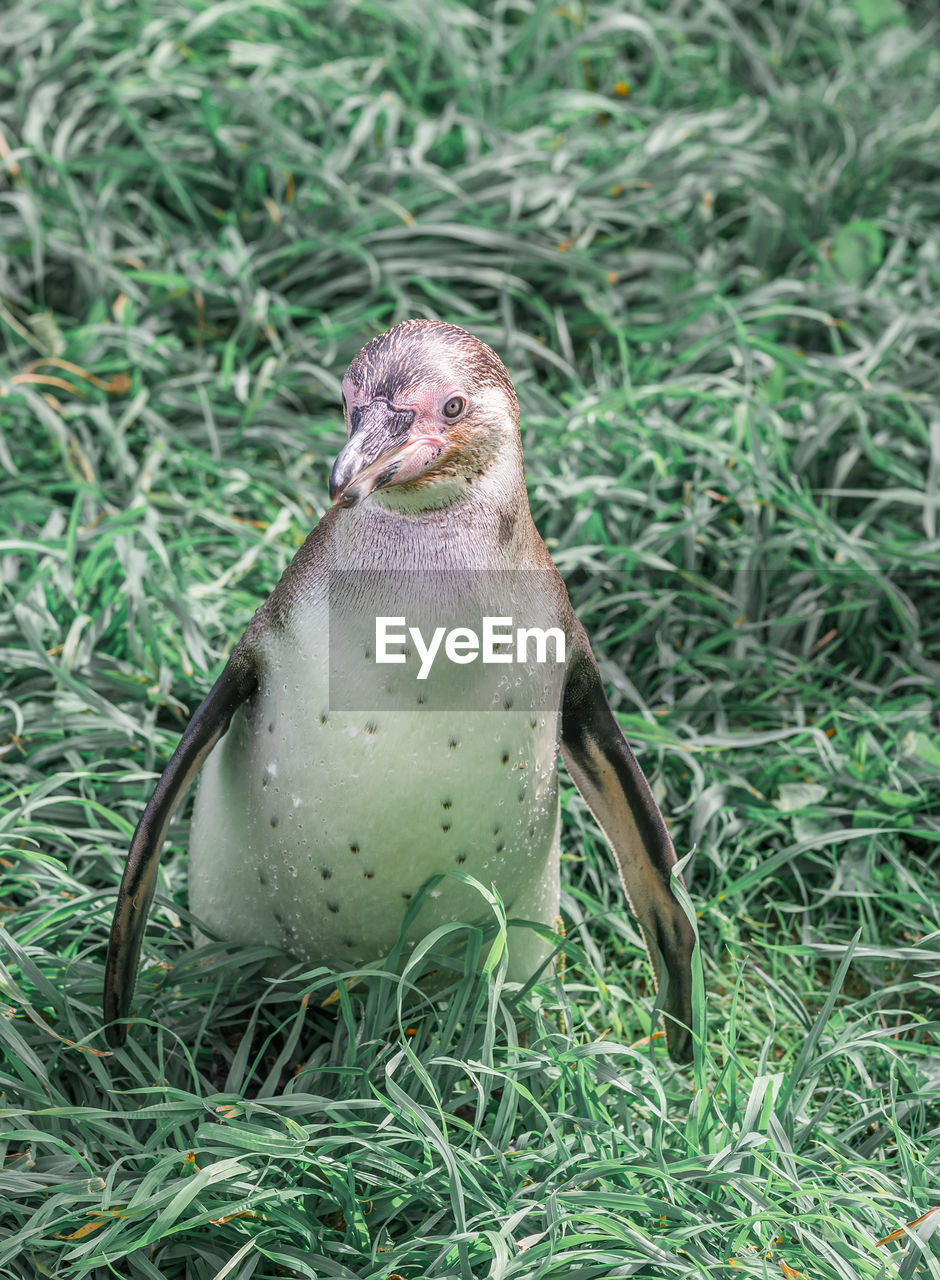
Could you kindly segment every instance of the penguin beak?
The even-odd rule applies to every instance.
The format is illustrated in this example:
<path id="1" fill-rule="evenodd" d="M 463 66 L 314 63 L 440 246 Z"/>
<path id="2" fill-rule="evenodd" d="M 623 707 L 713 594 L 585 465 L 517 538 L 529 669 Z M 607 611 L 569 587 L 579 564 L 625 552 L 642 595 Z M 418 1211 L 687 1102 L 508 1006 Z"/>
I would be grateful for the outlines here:
<path id="1" fill-rule="evenodd" d="M 351 435 L 335 461 L 330 475 L 330 497 L 334 504 L 353 505 L 379 489 L 413 480 L 425 473 L 445 448 L 446 440 L 435 434 L 412 432 L 416 411 L 396 409 L 384 399 L 377 399 L 364 406 L 355 406 L 350 415 Z"/>

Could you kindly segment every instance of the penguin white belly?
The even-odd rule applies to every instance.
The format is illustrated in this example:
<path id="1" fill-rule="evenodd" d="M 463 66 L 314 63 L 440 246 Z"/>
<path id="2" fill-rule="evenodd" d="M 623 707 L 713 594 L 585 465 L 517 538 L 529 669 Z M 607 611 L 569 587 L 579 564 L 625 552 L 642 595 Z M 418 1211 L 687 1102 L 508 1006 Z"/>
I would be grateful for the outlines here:
<path id="1" fill-rule="evenodd" d="M 559 910 L 559 830 L 557 708 L 545 705 L 536 679 L 531 689 L 515 687 L 512 707 L 487 710 L 400 709 L 400 704 L 363 712 L 330 709 L 325 626 L 320 609 L 307 608 L 267 640 L 261 684 L 203 766 L 192 823 L 189 870 L 190 904 L 195 915 L 228 941 L 276 945 L 306 963 L 360 964 L 383 957 L 397 941 L 409 902 L 429 876 L 459 870 L 497 888 L 509 915 L 553 925 Z M 447 878 L 432 888 L 409 935 L 410 944 L 447 922 L 491 923 L 493 916 L 478 890 Z M 552 948 L 528 929 L 510 932 L 510 976 L 525 979 Z"/>

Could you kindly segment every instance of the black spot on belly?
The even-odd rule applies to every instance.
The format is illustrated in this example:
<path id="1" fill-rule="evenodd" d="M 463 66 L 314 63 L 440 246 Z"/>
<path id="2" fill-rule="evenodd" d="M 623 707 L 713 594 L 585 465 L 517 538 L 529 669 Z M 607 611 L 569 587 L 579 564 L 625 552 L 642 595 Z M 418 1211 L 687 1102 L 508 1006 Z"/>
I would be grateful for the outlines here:
<path id="1" fill-rule="evenodd" d="M 328 901 L 327 904 L 328 909 L 331 913 L 336 914 L 340 912 L 340 906 L 338 902 L 332 901 Z"/>
<path id="2" fill-rule="evenodd" d="M 321 876 L 323 880 L 329 880 L 332 876 L 332 870 L 327 867 L 322 867 L 320 871 Z"/>
<path id="3" fill-rule="evenodd" d="M 498 540 L 501 546 L 506 546 L 512 537 L 516 521 L 516 512 L 514 508 L 510 508 L 503 511 L 500 516 L 498 526 Z"/>

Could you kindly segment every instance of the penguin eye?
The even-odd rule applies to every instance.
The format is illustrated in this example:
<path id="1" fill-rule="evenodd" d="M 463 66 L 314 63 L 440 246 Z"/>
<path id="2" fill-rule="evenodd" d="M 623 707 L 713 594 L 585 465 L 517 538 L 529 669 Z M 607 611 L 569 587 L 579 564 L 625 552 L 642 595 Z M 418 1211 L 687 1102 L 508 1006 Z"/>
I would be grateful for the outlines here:
<path id="1" fill-rule="evenodd" d="M 460 416 L 466 407 L 466 400 L 459 396 L 454 396 L 447 401 L 443 407 L 443 415 L 449 419 L 454 419 Z"/>

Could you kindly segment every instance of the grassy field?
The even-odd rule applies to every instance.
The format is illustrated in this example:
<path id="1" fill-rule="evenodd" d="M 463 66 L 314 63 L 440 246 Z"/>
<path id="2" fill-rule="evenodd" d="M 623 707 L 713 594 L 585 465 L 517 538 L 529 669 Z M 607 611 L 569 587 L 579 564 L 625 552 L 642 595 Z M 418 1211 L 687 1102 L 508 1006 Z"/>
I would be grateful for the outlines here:
<path id="1" fill-rule="evenodd" d="M 5 1278 L 259 1280 L 276 1277 L 528 1280 L 753 1276 L 851 1280 L 940 1275 L 940 715 L 940 404 L 940 47 L 933 7 L 887 0 L 663 0 L 511 3 L 40 0 L 6 4 L 0 24 L 0 984 L 0 1272 Z M 264 980 L 265 951 L 215 946 L 194 954 L 186 900 L 186 810 L 172 828 L 126 1050 L 105 1053 L 100 1011 L 104 952 L 124 852 L 155 777 L 240 632 L 326 504 L 329 466 L 341 440 L 338 378 L 366 338 L 406 315 L 435 315 L 469 327 L 500 351 L 519 388 L 532 509 L 594 643 L 611 699 L 671 822 L 700 927 L 704 985 L 695 1068 L 676 1069 L 652 1040 L 650 972 L 603 842 L 572 786 L 564 785 L 566 956 L 563 972 L 525 992 L 508 987 L 487 936 L 468 930 L 468 973 L 445 1004 L 416 1000 L 394 980 L 340 991 L 324 972 Z"/>

